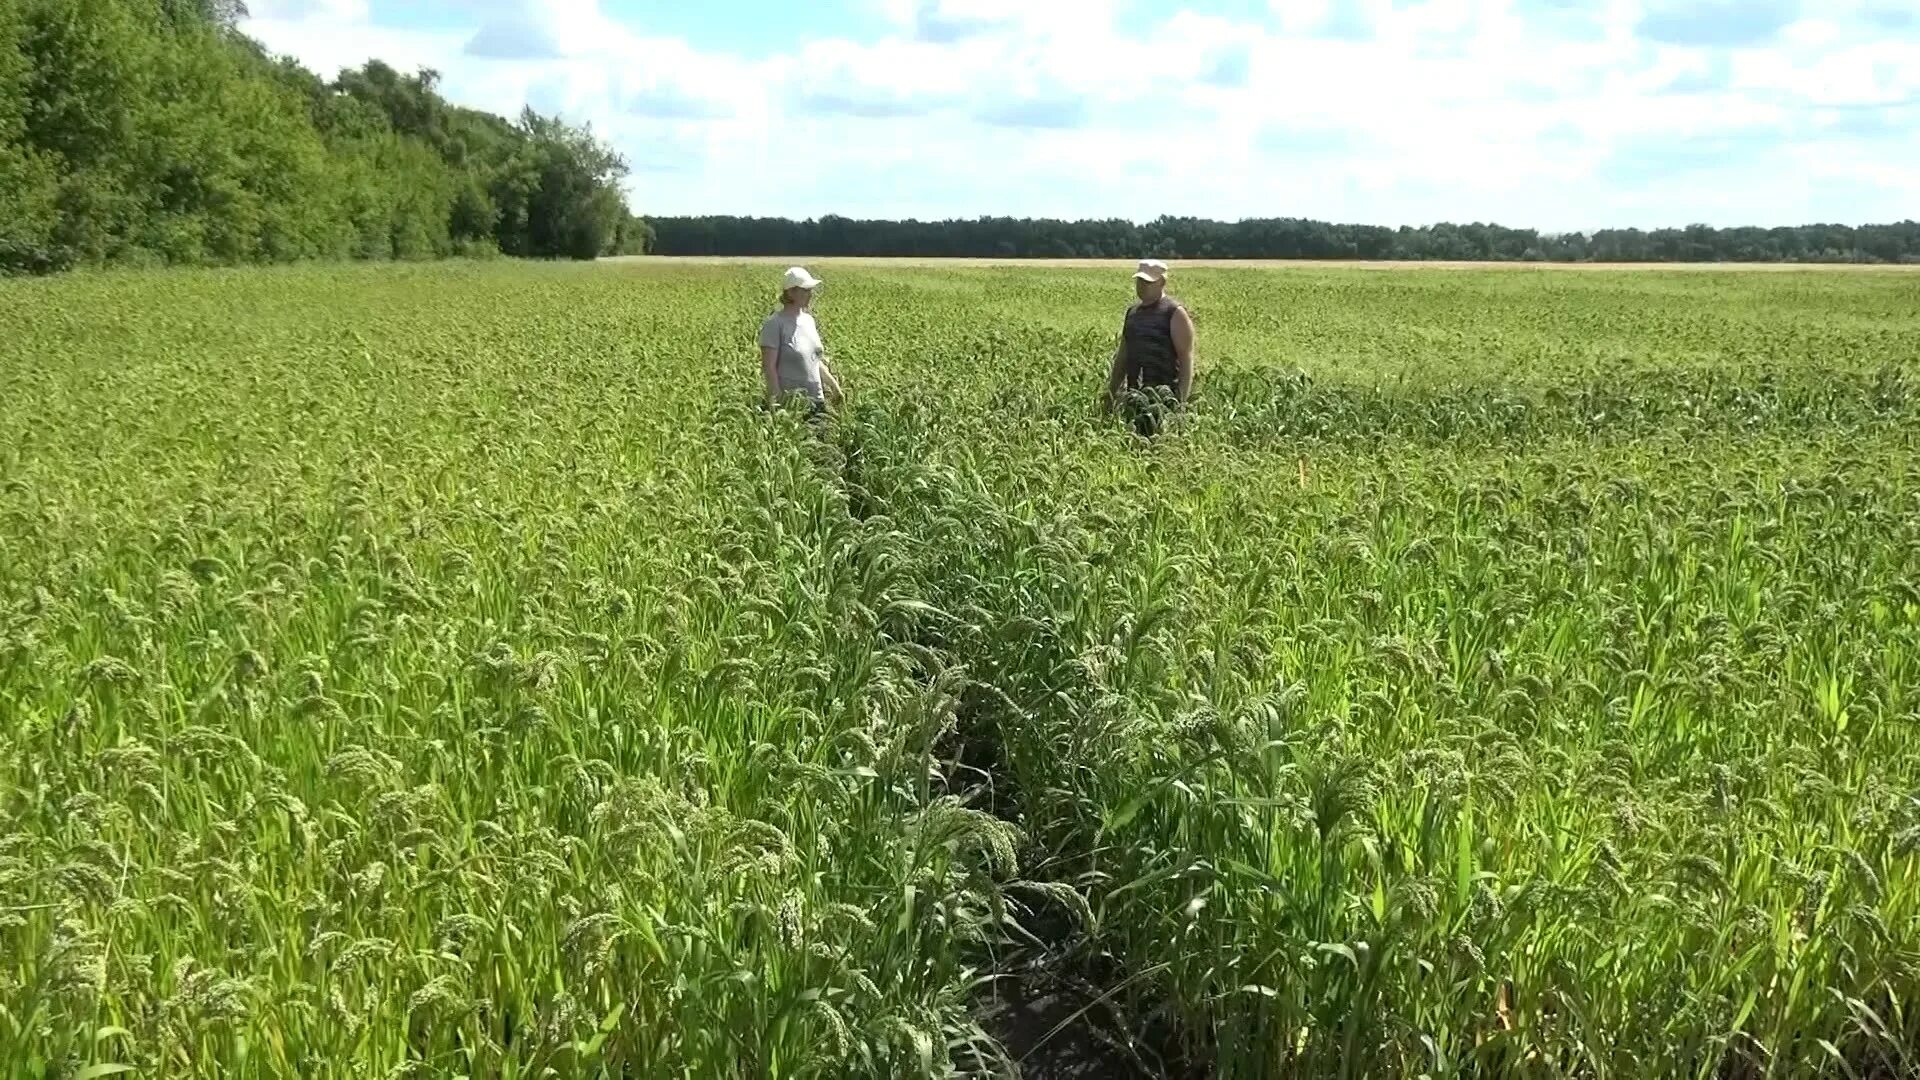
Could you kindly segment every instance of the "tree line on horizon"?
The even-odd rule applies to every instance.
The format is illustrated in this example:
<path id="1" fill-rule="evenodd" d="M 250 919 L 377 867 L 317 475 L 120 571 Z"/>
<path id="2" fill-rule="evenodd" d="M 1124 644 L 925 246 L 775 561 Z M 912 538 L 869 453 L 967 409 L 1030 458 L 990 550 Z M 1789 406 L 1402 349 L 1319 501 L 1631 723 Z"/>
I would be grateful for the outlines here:
<path id="1" fill-rule="evenodd" d="M 1480 223 L 1393 228 L 1295 218 L 1263 218 L 1228 222 L 1190 217 L 1161 217 L 1142 225 L 1125 219 L 1075 220 L 992 217 L 931 221 L 854 219 L 832 215 L 809 219 L 717 216 L 651 217 L 654 254 L 680 256 L 723 256 L 989 258 L 1132 258 L 1464 261 L 1920 263 L 1920 222 L 1855 226 L 1820 224 L 1791 227 L 1605 229 L 1590 233 L 1552 233 Z"/>
<path id="2" fill-rule="evenodd" d="M 647 250 L 648 226 L 630 213 L 620 186 L 628 165 L 588 130 L 526 110 L 515 120 L 452 105 L 440 96 L 431 69 L 405 76 L 378 60 L 326 80 L 289 58 L 272 56 L 236 28 L 246 9 L 236 0 L 0 0 L 0 273 L 46 273 L 89 264 L 224 265 L 322 259 L 425 259 L 463 254 L 582 258 Z"/>

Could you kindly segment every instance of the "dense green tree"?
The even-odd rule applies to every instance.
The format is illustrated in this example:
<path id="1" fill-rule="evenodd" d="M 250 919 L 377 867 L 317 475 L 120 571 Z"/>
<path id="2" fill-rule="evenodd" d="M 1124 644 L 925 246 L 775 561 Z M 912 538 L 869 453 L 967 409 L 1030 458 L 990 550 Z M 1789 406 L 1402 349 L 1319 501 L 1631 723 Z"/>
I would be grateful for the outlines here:
<path id="1" fill-rule="evenodd" d="M 176 25 L 183 26 L 198 23 L 211 25 L 230 31 L 248 14 L 247 6 L 240 0 L 161 0 L 162 12 Z"/>
<path id="2" fill-rule="evenodd" d="M 1102 258 L 1337 259 L 1560 261 L 1920 262 L 1920 224 L 1912 221 L 1884 225 L 1717 229 L 1703 225 L 1648 231 L 1634 229 L 1554 234 L 1478 222 L 1392 229 L 1300 219 L 1249 219 L 1233 222 L 1165 217 L 1141 224 L 1124 221 L 992 218 L 934 221 L 875 221 L 829 216 L 816 220 L 706 216 L 653 218 L 653 252 L 668 255 L 777 256 L 1088 257 Z"/>
<path id="3" fill-rule="evenodd" d="M 65 264 L 55 249 L 55 234 L 59 226 L 60 178 L 57 159 L 27 142 L 30 81 L 36 77 L 23 46 L 27 28 L 24 9 L 10 4 L 0 4 L 0 268 L 18 267 L 34 271 L 53 270 Z"/>
<path id="4" fill-rule="evenodd" d="M 633 215 L 628 215 L 621 225 L 613 254 L 630 255 L 642 255 L 652 253 L 655 241 L 655 235 L 651 224 L 644 219 Z"/>
<path id="5" fill-rule="evenodd" d="M 405 76 L 378 60 L 326 80 L 288 59 L 273 57 L 234 28 L 246 9 L 234 0 L 0 0 L 0 271 L 43 272 L 80 264 L 136 260 L 175 263 L 232 263 L 342 257 L 415 259 L 506 249 L 523 256 L 590 258 L 609 251 L 644 250 L 652 234 L 634 223 L 619 189 L 626 165 L 587 130 L 529 112 L 516 122 L 451 105 L 438 95 L 438 74 L 428 69 Z"/>
<path id="6" fill-rule="evenodd" d="M 509 191 L 526 202 L 516 217 L 520 230 L 509 245 L 504 234 L 502 248 L 512 254 L 561 253 L 577 258 L 592 258 L 606 250 L 626 216 L 626 208 L 617 196 L 617 184 L 628 169 L 622 157 L 599 144 L 588 129 L 572 127 L 555 118 L 546 118 L 527 108 L 520 118 L 519 128 L 525 137 L 521 178 Z"/>

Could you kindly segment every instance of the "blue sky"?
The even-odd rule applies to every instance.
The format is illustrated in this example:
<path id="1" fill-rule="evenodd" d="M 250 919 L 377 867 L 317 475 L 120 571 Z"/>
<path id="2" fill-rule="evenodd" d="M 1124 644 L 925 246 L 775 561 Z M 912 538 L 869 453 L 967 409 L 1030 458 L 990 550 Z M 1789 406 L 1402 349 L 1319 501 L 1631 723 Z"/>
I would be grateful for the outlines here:
<path id="1" fill-rule="evenodd" d="M 1164 213 L 1218 217 L 1305 216 L 1391 225 L 1484 219 L 1543 228 L 1896 220 L 1920 215 L 1920 0 L 959 0 L 253 0 L 247 31 L 325 74 L 376 55 L 402 68 L 433 67 L 451 99 L 512 115 L 524 104 L 591 125 L 631 161 L 630 196 L 640 212 L 942 217 L 992 214 L 1149 218 Z"/>

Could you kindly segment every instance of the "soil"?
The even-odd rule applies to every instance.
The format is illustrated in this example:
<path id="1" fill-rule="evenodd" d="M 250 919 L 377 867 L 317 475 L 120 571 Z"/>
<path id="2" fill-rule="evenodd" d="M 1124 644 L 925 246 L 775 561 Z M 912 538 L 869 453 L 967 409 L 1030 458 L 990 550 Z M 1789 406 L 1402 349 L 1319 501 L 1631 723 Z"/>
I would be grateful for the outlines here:
<path id="1" fill-rule="evenodd" d="M 1010 1073 L 1024 1080 L 1199 1080 L 1205 1073 L 1176 1063 L 1178 1041 L 1170 1027 L 1123 1016 L 1118 992 L 1125 977 L 1118 965 L 1101 956 L 1066 913 L 1043 908 L 1029 912 L 1022 921 L 1030 940 L 1002 943 L 983 959 L 991 977 L 978 991 L 973 1011 L 982 1029 L 998 1043 L 1004 1057 L 958 1051 L 955 1059 L 968 1075 L 1003 1077 Z M 942 786 L 1003 819 L 1015 815 L 1019 797 L 1007 778 L 985 691 L 977 684 L 968 684 L 957 709 L 955 733 L 939 750 L 946 762 Z M 861 521 L 884 508 L 884 496 L 876 498 L 864 485 L 864 451 L 857 431 L 839 426 L 822 434 L 837 449 L 839 461 L 822 460 L 830 478 L 848 494 L 850 516 Z M 937 654 L 948 653 L 944 643 L 923 632 L 915 643 Z"/>
<path id="2" fill-rule="evenodd" d="M 1017 956 L 1001 958 L 995 981 L 981 990 L 974 1012 L 982 1027 L 1003 1046 L 1022 1080 L 1204 1080 L 1205 1070 L 1184 1060 L 1172 1030 L 1164 1024 L 1122 1015 L 1111 988 L 1119 982 L 1118 972 L 1096 972 L 1075 954 L 1072 942 L 1022 950 Z"/>

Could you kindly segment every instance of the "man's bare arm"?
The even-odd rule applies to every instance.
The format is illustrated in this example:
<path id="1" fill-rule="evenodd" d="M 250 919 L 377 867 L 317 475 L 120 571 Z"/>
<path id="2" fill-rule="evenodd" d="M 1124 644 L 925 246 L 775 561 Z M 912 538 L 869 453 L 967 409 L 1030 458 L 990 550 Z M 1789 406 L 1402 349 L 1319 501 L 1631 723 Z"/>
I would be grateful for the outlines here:
<path id="1" fill-rule="evenodd" d="M 1188 400 L 1192 383 L 1196 341 L 1196 331 L 1190 315 L 1184 308 L 1175 308 L 1171 324 L 1171 334 L 1176 354 L 1178 377 L 1176 396 L 1182 404 Z"/>
<path id="2" fill-rule="evenodd" d="M 1125 345 L 1123 337 L 1116 347 L 1111 360 L 1109 378 L 1103 401 L 1106 407 L 1111 409 L 1119 399 L 1125 382 Z"/>

